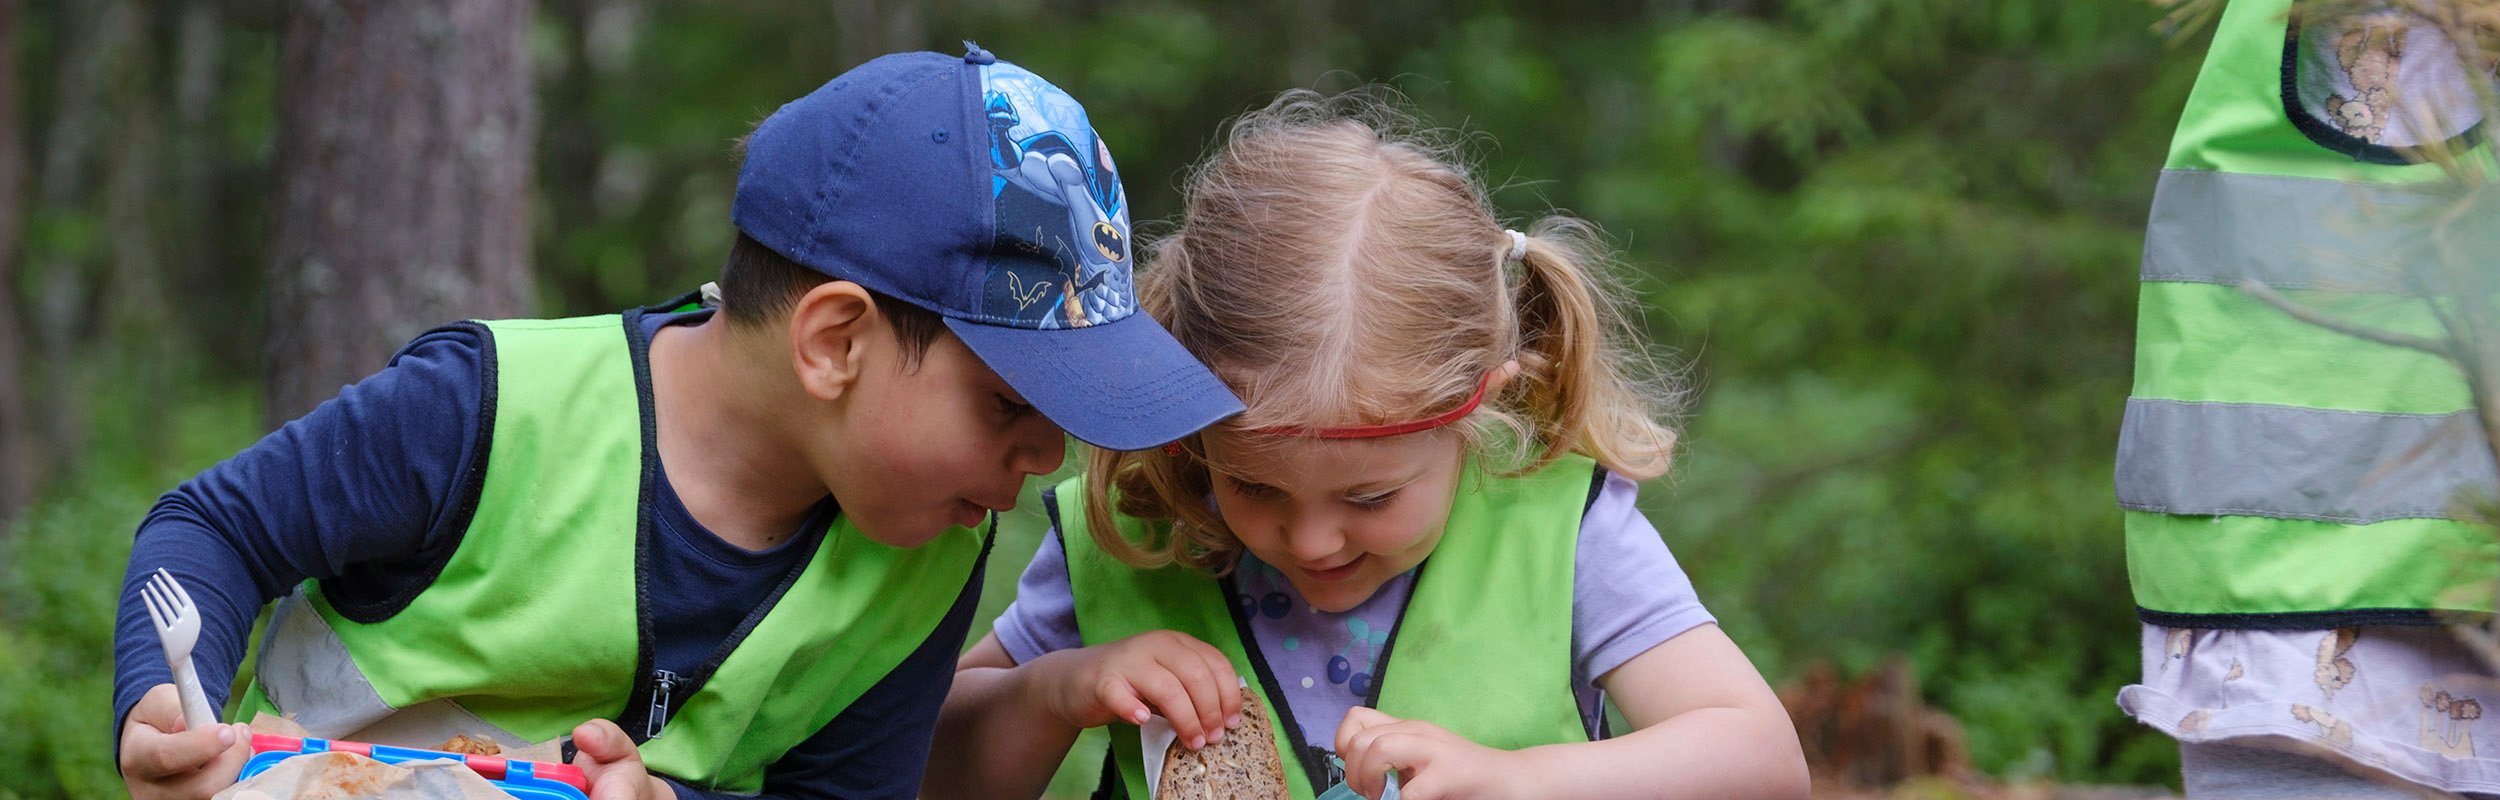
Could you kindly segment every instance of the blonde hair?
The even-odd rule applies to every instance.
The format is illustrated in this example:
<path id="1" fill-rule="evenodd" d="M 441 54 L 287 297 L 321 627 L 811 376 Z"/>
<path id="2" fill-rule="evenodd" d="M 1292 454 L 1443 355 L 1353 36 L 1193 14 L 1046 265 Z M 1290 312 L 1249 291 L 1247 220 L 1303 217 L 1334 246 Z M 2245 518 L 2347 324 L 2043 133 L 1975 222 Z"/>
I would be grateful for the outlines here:
<path id="1" fill-rule="evenodd" d="M 1237 429 L 1344 426 L 1408 421 L 1462 405 L 1488 375 L 1515 358 L 1522 370 L 1455 429 L 1496 474 L 1524 475 L 1576 451 L 1636 480 L 1657 477 L 1669 469 L 1677 434 L 1665 423 L 1681 400 L 1614 301 L 1626 295 L 1607 274 L 1611 256 L 1592 224 L 1566 216 L 1549 216 L 1528 227 L 1524 254 L 1513 260 L 1513 239 L 1451 148 L 1416 132 L 1394 96 L 1377 89 L 1327 96 L 1296 89 L 1231 124 L 1228 141 L 1191 173 L 1180 229 L 1154 243 L 1137 281 L 1139 304 L 1243 397 L 1248 411 L 1224 424 Z M 1213 484 L 1194 437 L 1163 451 L 1093 451 L 1084 508 L 1089 532 L 1108 554 L 1142 569 L 1177 563 L 1212 572 L 1226 569 L 1240 546 L 1204 501 Z M 1170 535 L 1134 544 L 1112 527 L 1113 491 L 1120 514 L 1171 521 Z"/>

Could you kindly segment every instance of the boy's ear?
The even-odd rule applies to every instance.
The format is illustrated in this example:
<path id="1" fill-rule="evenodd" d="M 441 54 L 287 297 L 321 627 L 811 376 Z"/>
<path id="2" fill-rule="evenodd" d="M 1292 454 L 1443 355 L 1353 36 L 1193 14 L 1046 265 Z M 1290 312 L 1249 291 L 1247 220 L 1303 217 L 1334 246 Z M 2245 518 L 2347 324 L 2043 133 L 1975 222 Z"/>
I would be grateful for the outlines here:
<path id="1" fill-rule="evenodd" d="M 847 281 L 831 281 L 814 287 L 797 300 L 789 317 L 788 332 L 792 363 L 803 390 L 818 400 L 835 400 L 855 384 L 865 367 L 865 352 L 880 329 L 877 306 L 863 286 Z"/>

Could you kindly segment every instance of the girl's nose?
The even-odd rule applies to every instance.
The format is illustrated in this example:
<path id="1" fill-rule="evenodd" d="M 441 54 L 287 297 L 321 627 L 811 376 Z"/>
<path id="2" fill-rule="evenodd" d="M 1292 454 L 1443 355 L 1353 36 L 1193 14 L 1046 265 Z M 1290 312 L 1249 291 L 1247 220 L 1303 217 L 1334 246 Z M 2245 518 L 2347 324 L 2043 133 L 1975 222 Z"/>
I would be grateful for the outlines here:
<path id="1" fill-rule="evenodd" d="M 1320 561 L 1339 552 L 1343 547 L 1345 539 L 1337 524 L 1338 520 L 1330 514 L 1302 511 L 1287 517 L 1285 536 L 1288 551 L 1297 558 L 1307 561 Z"/>

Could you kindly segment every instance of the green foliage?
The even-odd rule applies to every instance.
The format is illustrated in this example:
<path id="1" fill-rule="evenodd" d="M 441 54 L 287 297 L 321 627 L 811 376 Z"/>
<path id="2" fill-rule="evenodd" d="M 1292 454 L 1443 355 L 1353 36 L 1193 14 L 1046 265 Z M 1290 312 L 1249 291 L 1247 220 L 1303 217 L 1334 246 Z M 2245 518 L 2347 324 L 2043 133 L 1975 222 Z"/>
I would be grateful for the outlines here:
<path id="1" fill-rule="evenodd" d="M 1764 20 L 1736 17 L 1714 17 L 1671 29 L 1658 38 L 1656 100 L 1661 107 L 1680 110 L 1667 121 L 1685 136 L 1718 129 L 1755 132 L 1768 136 L 1793 156 L 1809 156 L 1827 136 L 1855 142 L 1869 134 L 1864 99 L 1878 91 L 1881 75 L 1853 54 L 1815 46 L 1810 32 L 1784 29 Z"/>
<path id="2" fill-rule="evenodd" d="M 139 396 L 127 380 L 114 380 L 97 398 L 96 458 L 86 464 L 57 492 L 20 519 L 0 522 L 0 605 L 0 687 L 0 722 L 10 733 L 0 737 L 0 798 L 97 798 L 126 796 L 113 761 L 117 728 L 112 706 L 114 607 L 137 525 L 160 492 L 250 442 L 259 413 L 249 393 L 213 385 L 186 386 L 180 407 L 164 427 L 138 423 L 161 398 Z M 170 452 L 168 463 L 151 463 L 148 453 Z M 130 365 L 116 365 L 114 377 L 127 377 Z M 158 449 L 149 442 L 167 440 L 171 446 Z"/>
<path id="3" fill-rule="evenodd" d="M 1663 96 L 1700 98 L 1712 121 L 1662 125 L 1664 154 L 1689 141 L 1690 159 L 1649 169 L 1710 187 L 1682 200 L 1691 238 L 1656 251 L 1673 268 L 1652 299 L 1708 384 L 1691 424 L 1681 479 L 1648 500 L 1668 539 L 1731 634 L 1775 677 L 1827 658 L 1854 672 L 1897 650 L 1911 657 L 1931 700 L 1964 722 L 1979 767 L 2009 777 L 2168 782 L 2176 753 L 2111 709 L 2113 691 L 2136 677 L 2137 645 L 2109 481 L 2110 453 L 2129 372 L 2134 269 L 2151 182 L 2195 59 L 2169 55 L 2143 29 L 2154 12 L 2099 4 L 1806 3 L 1777 15 L 1667 27 L 1661 61 L 1706 71 L 1738 52 L 1788 53 L 1747 79 L 1662 78 Z M 1638 218 L 1608 222 L 1647 231 Z"/>
<path id="4" fill-rule="evenodd" d="M 0 683 L 15 688 L 0 695 L 0 719 L 8 719 L 13 735 L 0 738 L 0 773 L 11 776 L 0 788 L 0 797 L 109 797 L 121 789 L 112 761 L 111 670 L 97 667 L 111 662 L 115 591 L 128 553 L 128 535 L 148 497 L 141 488 L 119 487 L 88 490 L 37 510 L 0 547 L 0 559 L 16 565 L 44 565 L 39 569 L 15 568 L 0 576 Z"/>

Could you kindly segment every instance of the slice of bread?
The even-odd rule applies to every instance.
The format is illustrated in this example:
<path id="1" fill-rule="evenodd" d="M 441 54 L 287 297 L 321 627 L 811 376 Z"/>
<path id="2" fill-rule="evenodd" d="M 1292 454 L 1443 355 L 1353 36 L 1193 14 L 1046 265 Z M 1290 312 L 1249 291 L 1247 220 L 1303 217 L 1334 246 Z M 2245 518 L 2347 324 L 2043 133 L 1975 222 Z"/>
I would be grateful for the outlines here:
<path id="1" fill-rule="evenodd" d="M 1232 798 L 1253 798 L 1259 800 L 1286 800 L 1290 797 L 1283 765 L 1274 743 L 1272 723 L 1256 694 L 1244 687 L 1242 709 L 1243 725 L 1227 731 L 1223 740 L 1193 752 L 1176 740 L 1166 751 L 1157 787 L 1157 800 L 1228 800 Z"/>

